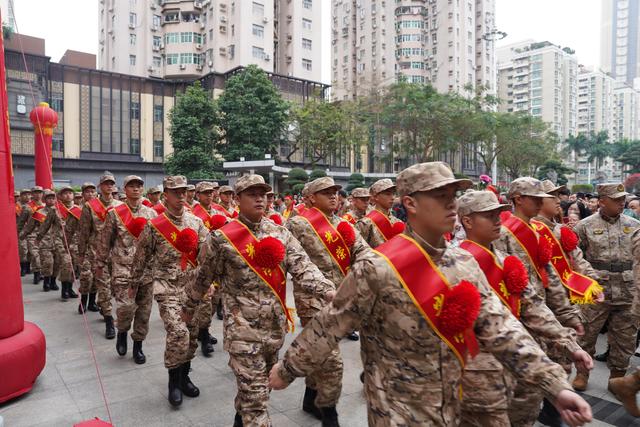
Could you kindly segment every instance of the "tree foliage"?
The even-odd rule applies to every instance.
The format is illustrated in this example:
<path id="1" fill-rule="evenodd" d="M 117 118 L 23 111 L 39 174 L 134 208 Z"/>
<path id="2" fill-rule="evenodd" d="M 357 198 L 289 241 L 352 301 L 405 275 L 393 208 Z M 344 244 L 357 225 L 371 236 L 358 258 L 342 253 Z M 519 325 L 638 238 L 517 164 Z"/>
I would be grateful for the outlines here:
<path id="1" fill-rule="evenodd" d="M 624 140 L 614 146 L 614 155 L 616 155 L 616 160 L 629 167 L 628 172 L 633 174 L 640 173 L 640 140 L 626 141 Z"/>
<path id="2" fill-rule="evenodd" d="M 298 194 L 301 192 L 302 188 L 306 182 L 308 182 L 309 177 L 304 169 L 300 168 L 292 168 L 289 172 L 287 178 L 285 182 L 294 193 Z"/>
<path id="3" fill-rule="evenodd" d="M 363 175 L 359 173 L 352 173 L 350 176 L 345 190 L 350 193 L 353 189 L 361 187 L 365 187 L 365 179 Z"/>
<path id="4" fill-rule="evenodd" d="M 542 164 L 538 169 L 537 178 L 541 180 L 549 179 L 558 185 L 565 185 L 568 183 L 568 179 L 566 175 L 572 174 L 577 171 L 564 165 L 562 161 L 558 159 L 549 159 Z"/>

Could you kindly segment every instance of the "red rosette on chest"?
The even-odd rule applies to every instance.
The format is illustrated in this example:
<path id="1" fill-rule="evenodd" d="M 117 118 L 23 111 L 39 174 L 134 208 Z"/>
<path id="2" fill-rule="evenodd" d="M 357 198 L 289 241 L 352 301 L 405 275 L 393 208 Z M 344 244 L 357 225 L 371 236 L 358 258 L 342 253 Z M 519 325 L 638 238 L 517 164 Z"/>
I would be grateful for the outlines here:
<path id="1" fill-rule="evenodd" d="M 129 228 L 131 233 L 136 239 L 139 237 L 147 223 L 147 219 L 143 217 L 135 217 L 131 222 L 130 228 Z"/>
<path id="2" fill-rule="evenodd" d="M 571 252 L 577 248 L 579 241 L 577 234 L 572 230 L 566 226 L 562 226 L 560 230 L 561 238 L 561 242 L 563 250 L 568 253 Z"/>
<path id="3" fill-rule="evenodd" d="M 216 230 L 220 228 L 225 225 L 227 221 L 227 217 L 223 215 L 219 214 L 218 214 L 211 216 L 210 221 L 211 230 Z"/>
<path id="4" fill-rule="evenodd" d="M 282 219 L 280 215 L 276 214 L 273 214 L 268 218 L 276 224 L 278 225 L 282 225 Z"/>
<path id="5" fill-rule="evenodd" d="M 178 233 L 176 240 L 175 245 L 178 250 L 183 253 L 190 253 L 197 250 L 198 242 L 198 235 L 196 231 L 190 228 L 185 228 Z"/>
<path id="6" fill-rule="evenodd" d="M 340 234 L 345 242 L 345 243 L 350 249 L 354 245 L 356 237 L 355 232 L 352 226 L 346 221 L 342 221 L 337 225 L 337 230 Z"/>
<path id="7" fill-rule="evenodd" d="M 406 227 L 404 222 L 400 221 L 393 223 L 392 226 L 392 231 L 394 236 L 400 234 L 404 232 L 405 228 Z"/>
<path id="8" fill-rule="evenodd" d="M 273 269 L 278 267 L 278 266 L 284 259 L 286 251 L 284 246 L 281 241 L 273 237 L 269 236 L 258 241 L 255 248 L 255 259 L 257 265 L 263 268 Z"/>
<path id="9" fill-rule="evenodd" d="M 503 279 L 508 291 L 514 294 L 520 294 L 525 290 L 529 280 L 526 268 L 520 259 L 514 256 L 507 256 L 504 261 L 503 270 Z"/>
<path id="10" fill-rule="evenodd" d="M 442 331 L 447 334 L 455 335 L 463 333 L 472 327 L 479 314 L 480 304 L 480 294 L 474 285 L 467 281 L 463 280 L 456 286 L 452 288 L 445 294 L 444 303 L 439 318 L 440 322 L 439 326 Z"/>

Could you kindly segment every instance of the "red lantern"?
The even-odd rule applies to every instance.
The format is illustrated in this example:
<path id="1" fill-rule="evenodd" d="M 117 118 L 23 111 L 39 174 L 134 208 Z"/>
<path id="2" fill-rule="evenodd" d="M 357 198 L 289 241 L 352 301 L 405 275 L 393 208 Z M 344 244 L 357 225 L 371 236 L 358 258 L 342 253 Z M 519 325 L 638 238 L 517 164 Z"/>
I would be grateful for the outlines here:
<path id="1" fill-rule="evenodd" d="M 40 102 L 37 107 L 32 110 L 30 114 L 30 120 L 34 126 L 35 138 L 34 150 L 35 158 L 35 184 L 46 189 L 53 189 L 52 168 L 52 138 L 54 129 L 57 127 L 58 119 L 58 114 L 45 102 Z"/>

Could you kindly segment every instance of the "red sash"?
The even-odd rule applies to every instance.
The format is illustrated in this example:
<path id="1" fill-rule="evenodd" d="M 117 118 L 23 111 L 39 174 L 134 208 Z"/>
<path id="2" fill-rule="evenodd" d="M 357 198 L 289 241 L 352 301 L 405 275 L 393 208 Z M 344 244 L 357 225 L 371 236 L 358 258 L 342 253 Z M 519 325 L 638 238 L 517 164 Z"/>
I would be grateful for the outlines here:
<path id="1" fill-rule="evenodd" d="M 204 209 L 200 203 L 198 203 L 192 208 L 192 213 L 203 221 L 204 225 L 206 226 L 208 230 L 211 230 L 211 215 Z"/>
<path id="2" fill-rule="evenodd" d="M 494 254 L 489 250 L 483 246 L 469 240 L 464 240 L 460 245 L 461 248 L 471 253 L 478 263 L 485 275 L 489 284 L 500 299 L 510 310 L 516 318 L 520 318 L 520 295 L 509 293 L 503 279 L 503 269 Z"/>
<path id="3" fill-rule="evenodd" d="M 157 204 L 152 207 L 156 212 L 159 215 L 163 214 L 166 210 L 166 207 L 160 202 L 157 203 Z"/>
<path id="4" fill-rule="evenodd" d="M 451 286 L 429 256 L 414 239 L 404 234 L 400 234 L 375 248 L 374 252 L 382 256 L 389 264 L 406 291 L 424 318 L 438 336 L 442 339 L 458 358 L 460 364 L 464 367 L 467 354 L 475 355 L 478 351 L 478 344 L 472 328 L 463 333 L 452 335 L 446 334 L 438 328 L 439 316 L 444 303 L 444 294 Z"/>
<path id="5" fill-rule="evenodd" d="M 378 210 L 374 209 L 365 216 L 371 219 L 374 224 L 386 240 L 390 240 L 394 235 L 391 222 L 385 215 Z"/>
<path id="6" fill-rule="evenodd" d="M 347 213 L 343 215 L 342 218 L 347 221 L 353 225 L 355 225 L 357 221 L 355 217 L 349 213 Z"/>
<path id="7" fill-rule="evenodd" d="M 108 212 L 114 207 L 110 206 L 107 209 L 97 197 L 92 199 L 87 202 L 92 211 L 93 211 L 101 222 L 105 222 Z"/>
<path id="8" fill-rule="evenodd" d="M 79 221 L 82 211 L 78 206 L 74 205 L 73 204 L 71 208 L 67 208 L 63 203 L 59 202 L 57 202 L 57 208 L 62 218 L 66 220 L 69 214 L 70 214 Z"/>
<path id="9" fill-rule="evenodd" d="M 538 237 L 532 227 L 531 227 L 521 219 L 507 211 L 505 211 L 500 214 L 502 224 L 513 236 L 520 245 L 525 251 L 529 259 L 530 264 L 534 267 L 538 276 L 542 282 L 545 288 L 548 286 L 548 278 L 546 272 L 543 272 L 538 262 L 539 256 L 539 246 Z"/>
<path id="10" fill-rule="evenodd" d="M 117 216 L 129 233 L 137 240 L 137 237 L 131 230 L 132 225 L 135 218 L 129 207 L 126 203 L 124 203 L 114 208 L 114 210 Z"/>
<path id="11" fill-rule="evenodd" d="M 236 220 L 228 223 L 218 230 L 233 247 L 245 262 L 264 283 L 268 285 L 279 301 L 292 331 L 294 323 L 289 310 L 286 306 L 286 274 L 280 265 L 277 269 L 269 269 L 258 266 L 255 259 L 255 248 L 258 241 L 254 234 L 240 221 Z"/>
<path id="12" fill-rule="evenodd" d="M 551 264 L 557 273 L 562 283 L 569 291 L 570 301 L 579 304 L 594 304 L 593 295 L 603 291 L 601 286 L 594 280 L 590 278 L 572 270 L 570 259 L 564 251 L 561 244 L 557 239 L 550 228 L 542 222 L 535 220 L 531 220 L 531 223 L 538 233 L 550 243 L 552 248 L 552 253 Z"/>
<path id="13" fill-rule="evenodd" d="M 341 235 L 329 221 L 325 215 L 316 208 L 311 208 L 299 215 L 308 222 L 325 248 L 329 253 L 334 261 L 338 266 L 343 274 L 346 275 L 351 266 L 350 250 Z"/>
<path id="14" fill-rule="evenodd" d="M 234 210 L 232 211 L 227 210 L 226 208 L 221 205 L 216 203 L 212 203 L 211 206 L 214 209 L 221 212 L 228 217 L 234 219 L 232 218 L 237 218 L 238 214 L 238 212 Z"/>
<path id="15" fill-rule="evenodd" d="M 192 267 L 197 267 L 197 250 L 187 253 L 181 252 L 176 246 L 176 241 L 180 231 L 169 219 L 164 213 L 148 221 L 158 232 L 178 253 L 182 255 L 182 259 L 183 271 L 187 261 Z"/>
<path id="16" fill-rule="evenodd" d="M 41 209 L 44 208 L 45 205 L 38 205 L 33 201 L 29 201 L 27 205 L 29 206 L 31 210 L 35 212 L 36 211 Z"/>
<path id="17" fill-rule="evenodd" d="M 39 208 L 39 209 L 33 212 L 32 214 L 32 218 L 40 223 L 43 223 L 45 220 L 47 216 L 47 215 L 42 213 L 42 208 Z"/>
<path id="18" fill-rule="evenodd" d="M 142 203 L 145 206 L 151 208 L 153 208 L 154 205 L 153 204 L 151 201 L 145 198 L 143 198 Z"/>
<path id="19" fill-rule="evenodd" d="M 22 212 L 22 208 L 19 203 L 16 203 L 15 206 L 15 210 L 16 216 L 20 216 Z"/>

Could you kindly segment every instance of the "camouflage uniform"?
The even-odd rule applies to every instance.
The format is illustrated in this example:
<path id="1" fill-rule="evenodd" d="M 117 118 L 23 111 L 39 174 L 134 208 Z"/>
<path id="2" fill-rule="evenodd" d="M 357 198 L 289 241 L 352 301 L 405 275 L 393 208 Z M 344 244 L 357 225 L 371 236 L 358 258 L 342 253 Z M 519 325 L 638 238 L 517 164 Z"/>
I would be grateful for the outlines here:
<path id="1" fill-rule="evenodd" d="M 91 249 L 88 248 L 89 242 L 85 239 L 81 239 L 80 225 L 76 234 L 79 278 L 80 285 L 79 288 L 79 293 L 83 295 L 91 294 L 93 298 L 97 290 L 93 277 L 91 265 L 88 254 L 85 253 Z M 93 187 L 96 190 L 96 186 L 92 183 L 88 182 L 82 185 L 82 192 L 87 188 Z M 88 208 L 88 204 L 83 199 L 83 202 L 80 206 L 83 212 Z M 83 240 L 84 244 L 81 244 L 81 240 Z M 82 262 L 79 261 L 83 258 Z M 89 217 L 86 218 L 88 221 Z"/>
<path id="2" fill-rule="evenodd" d="M 343 281 L 344 275 L 339 267 L 327 250 L 323 242 L 307 220 L 299 215 L 287 221 L 287 227 L 293 236 L 298 240 L 313 264 L 315 264 L 325 277 L 337 286 Z M 323 365 L 318 366 L 318 369 L 306 377 L 306 385 L 311 389 L 318 392 L 315 403 L 318 408 L 335 406 L 339 398 L 342 384 L 343 365 L 338 347 L 330 353 Z M 294 286 L 293 292 L 297 313 L 303 327 L 327 304 L 324 300 L 307 293 L 299 286 Z M 321 177 L 310 183 L 309 190 L 311 194 L 333 187 L 339 188 L 330 177 Z M 354 230 L 357 236 L 356 241 L 350 250 L 352 264 L 361 254 L 369 248 L 360 235 Z M 340 223 L 345 221 L 334 215 L 328 221 L 336 228 Z"/>
<path id="3" fill-rule="evenodd" d="M 35 237 L 38 242 L 40 261 L 40 270 L 42 275 L 46 278 L 53 277 L 53 278 L 57 277 L 60 265 L 60 259 L 57 253 L 56 254 L 55 239 L 48 226 L 45 230 L 43 225 L 47 222 L 46 218 L 45 221 L 39 225 L 35 233 Z M 55 206 L 47 206 L 40 211 L 48 218 L 56 216 L 56 210 Z M 52 195 L 55 197 L 55 192 L 46 189 L 44 197 Z"/>
<path id="4" fill-rule="evenodd" d="M 359 329 L 364 338 L 361 342 L 361 351 L 365 372 L 365 393 L 368 404 L 368 423 L 372 426 L 407 425 L 423 425 L 436 426 L 457 425 L 460 420 L 460 402 L 459 389 L 463 371 L 459 361 L 451 350 L 426 322 L 389 264 L 375 252 L 368 252 L 358 259 L 340 287 L 332 303 L 320 312 L 294 341 L 285 354 L 279 373 L 287 383 L 314 370 L 349 330 Z M 474 329 L 481 349 L 490 352 L 514 375 L 532 387 L 538 387 L 551 397 L 570 388 L 564 377 L 563 369 L 549 360 L 519 322 L 510 314 L 490 288 L 476 261 L 466 251 L 448 246 L 440 248 L 432 247 L 408 227 L 405 233 L 416 239 L 451 285 L 465 279 L 475 284 L 481 296 L 481 307 Z M 461 187 L 471 185 L 469 180 L 456 180 L 448 167 L 440 161 L 412 166 L 398 175 L 398 187 L 402 195 L 455 184 Z M 427 183 L 440 180 L 430 188 Z"/>
<path id="5" fill-rule="evenodd" d="M 586 352 L 593 356 L 598 334 L 605 322 L 609 320 L 608 334 L 610 349 L 607 364 L 613 375 L 623 373 L 628 369 L 630 356 L 634 353 L 638 326 L 638 315 L 632 308 L 636 292 L 634 282 L 632 246 L 632 236 L 639 234 L 640 222 L 623 214 L 616 218 L 609 218 L 600 211 L 578 222 L 574 230 L 580 238 L 580 245 L 586 259 L 597 272 L 600 285 L 604 288 L 604 302 L 596 305 L 586 305 L 581 308 L 585 321 L 585 335 L 580 339 L 580 343 Z M 626 195 L 623 185 L 599 184 L 598 189 L 599 196 L 615 198 Z"/>
<path id="6" fill-rule="evenodd" d="M 30 205 L 28 203 L 26 207 L 22 212 L 18 222 L 18 227 L 21 231 L 19 236 L 20 240 L 25 241 L 24 245 L 26 246 L 28 259 L 31 265 L 31 272 L 40 274 L 40 259 L 38 242 L 36 238 L 35 232 L 40 223 L 38 223 L 32 219 L 33 211 Z M 43 192 L 42 187 L 36 186 L 31 189 L 31 193 L 38 191 Z M 41 201 L 38 206 L 45 206 Z M 30 221 L 37 223 L 29 225 Z M 24 229 L 29 227 L 28 232 Z"/>
<path id="7" fill-rule="evenodd" d="M 136 250 L 137 239 L 131 234 L 120 219 L 117 213 L 112 209 L 108 214 L 102 231 L 99 237 L 100 241 L 96 253 L 96 266 L 106 272 L 109 261 L 111 265 L 111 286 L 116 302 L 118 332 L 127 332 L 131 327 L 131 322 L 135 318 L 132 336 L 133 341 L 143 341 L 148 333 L 149 321 L 153 297 L 151 284 L 149 278 L 144 274 L 140 282 L 130 282 L 131 270 Z M 141 204 L 132 208 L 127 202 L 133 218 L 142 217 L 150 220 L 158 215 L 154 210 Z M 135 298 L 130 298 L 128 292 L 130 287 L 135 290 Z M 124 187 L 130 180 L 125 180 Z"/>
<path id="8" fill-rule="evenodd" d="M 19 207 L 19 214 L 16 215 L 16 223 L 18 235 L 19 236 L 22 229 L 26 223 L 28 219 L 23 216 L 23 214 L 28 207 L 28 203 L 21 203 L 20 201 L 16 201 Z M 28 264 L 29 260 L 28 253 L 27 243 L 26 239 L 22 239 L 18 237 L 18 246 L 20 262 L 22 264 Z M 26 189 L 22 189 L 20 194 L 26 193 L 30 193 L 30 190 Z"/>
<path id="9" fill-rule="evenodd" d="M 372 249 L 387 241 L 386 239 L 371 219 L 365 216 L 356 222 L 356 227 L 364 239 Z M 369 193 L 373 196 L 379 193 L 396 187 L 390 179 L 382 179 L 375 182 L 369 189 Z M 401 221 L 393 216 L 390 212 L 384 212 L 376 207 L 376 209 L 389 219 L 392 225 Z"/>
<path id="10" fill-rule="evenodd" d="M 230 355 L 229 365 L 236 376 L 238 393 L 235 399 L 235 407 L 245 426 L 271 426 L 267 405 L 269 396 L 268 377 L 271 367 L 278 361 L 278 353 L 284 342 L 284 338 L 288 328 L 287 319 L 277 296 L 249 266 L 218 230 L 211 235 L 201 270 L 194 285 L 189 292 L 190 299 L 187 306 L 191 312 L 213 281 L 220 283 L 224 310 L 224 348 Z M 278 239 L 286 249 L 286 254 L 281 266 L 285 272 L 290 274 L 295 285 L 320 298 L 335 287 L 327 280 L 309 258 L 299 243 L 287 229 L 263 218 L 259 223 L 252 223 L 240 213 L 239 220 L 251 230 L 258 240 L 268 236 Z M 236 182 L 236 194 L 254 185 L 269 189 L 260 175 L 246 175 Z"/>

